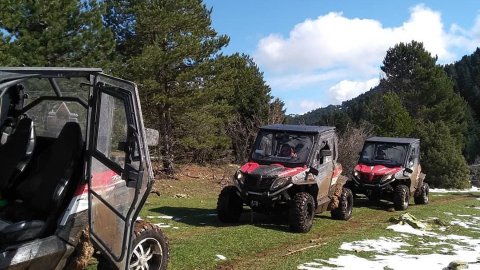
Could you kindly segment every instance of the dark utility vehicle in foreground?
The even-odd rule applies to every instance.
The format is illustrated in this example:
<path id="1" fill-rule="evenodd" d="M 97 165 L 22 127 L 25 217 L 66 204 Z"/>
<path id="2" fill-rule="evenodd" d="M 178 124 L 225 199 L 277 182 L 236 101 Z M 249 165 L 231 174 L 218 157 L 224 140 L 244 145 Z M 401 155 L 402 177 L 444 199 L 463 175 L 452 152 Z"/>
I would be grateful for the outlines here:
<path id="1" fill-rule="evenodd" d="M 158 227 L 143 221 L 137 221 L 137 217 L 152 187 L 154 179 L 147 144 L 147 134 L 144 128 L 137 89 L 134 83 L 103 74 L 101 69 L 87 68 L 0 68 L 0 197 L 0 269 L 72 269 L 77 251 L 84 244 L 83 239 L 88 227 L 91 241 L 101 253 L 98 268 L 113 267 L 121 269 L 166 269 L 168 258 L 168 241 Z M 154 137 L 159 135 L 149 131 Z"/>
<path id="2" fill-rule="evenodd" d="M 227 186 L 220 193 L 217 204 L 217 210 L 218 218 L 223 222 L 238 222 L 244 205 L 250 206 L 253 211 L 263 213 L 288 211 L 288 218 L 291 231 L 298 232 L 307 232 L 311 229 L 314 215 L 330 209 L 332 218 L 346 220 L 351 218 L 353 201 L 352 192 L 344 186 L 346 178 L 341 176 L 342 166 L 337 161 L 338 153 L 337 138 L 334 127 L 294 125 L 282 125 L 278 124 L 261 127 L 256 139 L 249 161 L 240 168 L 234 175 L 234 186 Z"/>
<path id="3" fill-rule="evenodd" d="M 365 142 L 358 163 L 354 169 L 353 176 L 347 185 L 352 189 L 354 193 L 361 193 L 366 195 L 370 200 L 375 201 L 382 199 L 393 201 L 395 210 L 404 210 L 408 207 L 410 197 L 413 195 L 416 204 L 428 204 L 429 188 L 428 184 L 424 180 L 426 175 L 421 172 L 420 159 L 420 139 L 410 138 L 370 137 Z"/>

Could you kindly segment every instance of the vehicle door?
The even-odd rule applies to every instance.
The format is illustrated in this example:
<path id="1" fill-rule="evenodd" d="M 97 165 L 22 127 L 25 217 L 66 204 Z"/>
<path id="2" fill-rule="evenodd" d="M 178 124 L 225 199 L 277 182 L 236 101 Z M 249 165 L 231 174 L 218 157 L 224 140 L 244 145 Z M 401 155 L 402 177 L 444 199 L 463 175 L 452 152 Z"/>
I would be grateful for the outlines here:
<path id="1" fill-rule="evenodd" d="M 334 144 L 333 135 L 331 132 L 330 134 L 322 135 L 321 134 L 318 147 L 316 150 L 315 156 L 316 160 L 315 164 L 317 164 L 318 175 L 316 177 L 317 183 L 319 190 L 317 200 L 318 198 L 319 205 L 328 200 L 328 194 L 332 175 L 334 167 L 334 159 L 333 155 L 334 149 Z"/>
<path id="2" fill-rule="evenodd" d="M 149 157 L 148 149 L 145 145 L 145 135 L 139 103 L 138 92 L 134 83 L 101 74 L 93 78 L 92 94 L 89 106 L 89 122 L 88 127 L 89 133 L 87 145 L 88 149 L 89 201 L 89 220 L 91 239 L 96 245 L 120 270 L 127 267 L 130 253 L 129 246 L 135 221 L 151 186 L 153 178 Z"/>
<path id="3" fill-rule="evenodd" d="M 418 182 L 417 184 L 418 177 L 421 172 L 421 167 L 419 161 L 420 146 L 419 143 L 412 143 L 410 146 L 409 152 L 408 153 L 408 157 L 406 166 L 407 168 L 412 170 L 412 172 L 410 178 L 411 182 L 410 189 L 412 192 L 416 189 Z"/>

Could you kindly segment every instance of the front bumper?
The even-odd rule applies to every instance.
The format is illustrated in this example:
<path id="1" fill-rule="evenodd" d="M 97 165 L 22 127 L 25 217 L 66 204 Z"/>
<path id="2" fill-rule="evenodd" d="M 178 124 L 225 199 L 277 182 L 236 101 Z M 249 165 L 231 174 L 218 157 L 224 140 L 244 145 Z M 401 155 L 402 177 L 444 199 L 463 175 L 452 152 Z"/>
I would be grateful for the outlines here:
<path id="1" fill-rule="evenodd" d="M 237 186 L 237 193 L 242 199 L 246 205 L 250 206 L 253 210 L 261 212 L 267 212 L 275 207 L 279 204 L 284 203 L 290 199 L 289 195 L 286 191 L 294 185 L 291 183 L 277 190 L 273 191 L 266 191 L 262 192 L 256 191 L 251 191 L 243 189 L 239 186 Z"/>
<path id="2" fill-rule="evenodd" d="M 383 182 L 367 183 L 359 181 L 360 180 L 352 176 L 352 182 L 354 186 L 354 188 L 360 191 L 372 190 L 377 191 L 378 191 L 391 188 L 391 183 L 392 183 L 397 179 L 393 178 Z"/>

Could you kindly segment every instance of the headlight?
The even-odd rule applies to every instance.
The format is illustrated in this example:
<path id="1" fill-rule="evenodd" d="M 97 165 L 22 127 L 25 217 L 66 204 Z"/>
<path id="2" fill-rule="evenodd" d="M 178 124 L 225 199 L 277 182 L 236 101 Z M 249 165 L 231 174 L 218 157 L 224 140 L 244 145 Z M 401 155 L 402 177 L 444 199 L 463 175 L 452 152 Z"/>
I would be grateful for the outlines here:
<path id="1" fill-rule="evenodd" d="M 381 179 L 381 182 L 384 182 L 389 180 L 393 178 L 393 174 L 388 174 L 384 175 Z"/>
<path id="2" fill-rule="evenodd" d="M 244 175 L 240 170 L 238 170 L 235 175 L 235 180 L 241 185 L 245 184 L 244 183 L 245 176 Z"/>
<path id="3" fill-rule="evenodd" d="M 359 172 L 356 170 L 355 169 L 353 173 L 354 177 L 358 178 L 359 176 Z"/>
<path id="4" fill-rule="evenodd" d="M 278 178 L 275 180 L 274 181 L 270 188 L 272 190 L 274 190 L 286 185 L 289 183 L 290 183 L 291 178 L 285 178 L 281 177 L 283 178 Z"/>

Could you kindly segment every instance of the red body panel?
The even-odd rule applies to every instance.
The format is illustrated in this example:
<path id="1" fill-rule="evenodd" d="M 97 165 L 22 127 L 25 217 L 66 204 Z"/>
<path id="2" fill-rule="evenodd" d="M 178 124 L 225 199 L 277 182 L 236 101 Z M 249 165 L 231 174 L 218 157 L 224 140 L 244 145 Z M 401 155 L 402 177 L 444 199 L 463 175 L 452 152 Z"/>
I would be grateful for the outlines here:
<path id="1" fill-rule="evenodd" d="M 248 162 L 241 167 L 240 171 L 247 174 L 270 175 L 274 175 L 280 177 L 289 177 L 294 176 L 305 171 L 307 168 L 306 166 L 302 166 L 293 168 L 286 167 L 280 164 L 263 165 L 253 162 Z"/>
<path id="2" fill-rule="evenodd" d="M 387 167 L 382 165 L 378 165 L 370 166 L 360 163 L 360 164 L 356 165 L 355 170 L 359 172 L 359 173 L 363 175 L 367 175 L 368 180 L 371 181 L 377 176 L 381 176 L 389 174 L 394 174 L 402 170 L 403 169 L 401 166 L 397 167 Z"/>

